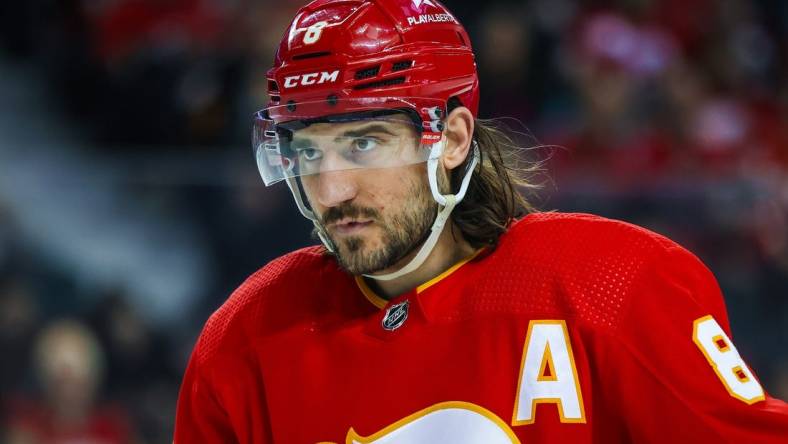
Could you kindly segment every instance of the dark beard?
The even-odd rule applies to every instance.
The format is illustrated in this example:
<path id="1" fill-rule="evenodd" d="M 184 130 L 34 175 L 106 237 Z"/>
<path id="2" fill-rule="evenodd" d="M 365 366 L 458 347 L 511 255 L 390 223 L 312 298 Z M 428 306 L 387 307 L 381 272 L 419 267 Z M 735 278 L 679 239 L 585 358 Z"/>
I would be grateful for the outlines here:
<path id="1" fill-rule="evenodd" d="M 382 220 L 379 213 L 373 209 L 356 207 L 349 204 L 330 208 L 323 216 L 323 223 L 339 220 L 345 217 L 355 217 L 362 216 L 373 219 L 383 231 L 382 240 L 383 248 L 363 254 L 365 243 L 363 237 L 349 237 L 339 242 L 329 234 L 328 235 L 336 250 L 334 254 L 341 268 L 353 275 L 369 274 L 391 267 L 424 242 L 436 217 L 437 205 L 425 191 L 423 184 L 413 184 L 407 195 L 412 196 L 406 203 L 406 210 L 401 214 L 393 217 L 389 220 Z"/>

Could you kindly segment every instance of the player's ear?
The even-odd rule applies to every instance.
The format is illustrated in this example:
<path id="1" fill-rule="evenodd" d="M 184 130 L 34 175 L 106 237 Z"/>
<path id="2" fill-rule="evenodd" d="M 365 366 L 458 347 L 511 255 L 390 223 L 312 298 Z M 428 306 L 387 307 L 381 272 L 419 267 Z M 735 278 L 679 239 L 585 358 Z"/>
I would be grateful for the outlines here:
<path id="1" fill-rule="evenodd" d="M 442 164 L 447 170 L 451 170 L 457 167 L 463 163 L 468 155 L 474 131 L 474 119 L 473 115 L 469 109 L 461 106 L 454 109 L 447 117 L 446 122 L 445 136 L 447 141 L 442 157 Z"/>

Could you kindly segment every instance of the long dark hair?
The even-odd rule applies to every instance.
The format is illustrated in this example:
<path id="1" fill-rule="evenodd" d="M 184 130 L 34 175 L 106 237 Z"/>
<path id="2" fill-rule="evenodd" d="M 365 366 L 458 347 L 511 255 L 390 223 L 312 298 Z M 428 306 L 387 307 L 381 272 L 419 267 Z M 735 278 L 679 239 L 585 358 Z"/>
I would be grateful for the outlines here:
<path id="1" fill-rule="evenodd" d="M 524 195 L 542 186 L 534 180 L 544 171 L 541 162 L 526 159 L 529 149 L 517 146 L 501 121 L 494 120 L 476 119 L 473 138 L 479 145 L 481 160 L 471 178 L 465 197 L 452 212 L 451 218 L 471 245 L 476 248 L 487 246 L 496 247 L 500 237 L 515 219 L 536 210 Z M 459 186 L 467 169 L 468 160 L 464 164 L 452 170 L 450 174 L 450 184 L 455 193 Z M 467 159 L 471 158 L 471 150 Z"/>

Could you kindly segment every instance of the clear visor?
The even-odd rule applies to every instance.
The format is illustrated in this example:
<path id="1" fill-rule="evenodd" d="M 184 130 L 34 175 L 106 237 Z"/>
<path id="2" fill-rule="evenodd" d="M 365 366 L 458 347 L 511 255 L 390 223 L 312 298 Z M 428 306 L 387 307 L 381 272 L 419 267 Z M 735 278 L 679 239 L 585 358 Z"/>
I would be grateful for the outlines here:
<path id="1" fill-rule="evenodd" d="M 419 108 L 424 106 L 424 99 L 418 99 L 418 106 L 410 100 L 401 98 L 365 98 L 280 105 L 267 108 L 255 114 L 253 134 L 253 146 L 258 167 L 266 186 L 285 179 L 342 170 L 394 168 L 426 162 L 430 147 L 421 144 L 424 126 Z"/>

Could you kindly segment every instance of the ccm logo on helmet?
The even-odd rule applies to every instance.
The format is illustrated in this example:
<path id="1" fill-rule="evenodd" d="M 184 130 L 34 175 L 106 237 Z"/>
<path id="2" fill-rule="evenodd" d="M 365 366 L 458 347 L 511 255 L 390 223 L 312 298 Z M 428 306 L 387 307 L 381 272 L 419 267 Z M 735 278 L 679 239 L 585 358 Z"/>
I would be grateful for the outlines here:
<path id="1" fill-rule="evenodd" d="M 306 86 L 318 84 L 331 83 L 338 81 L 339 69 L 331 72 L 318 72 L 285 77 L 284 88 L 293 88 L 299 86 Z"/>

